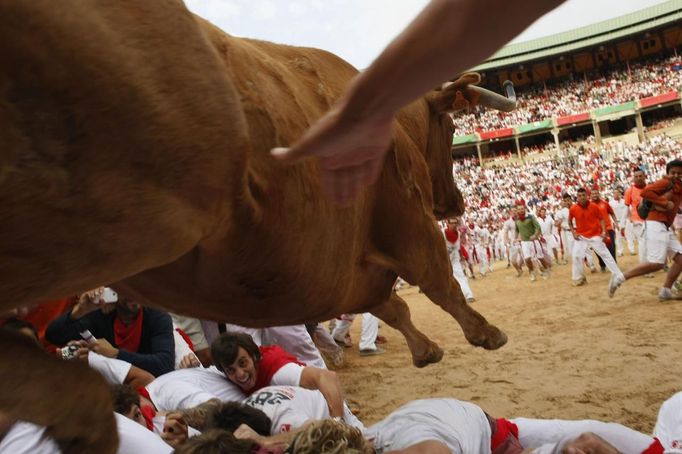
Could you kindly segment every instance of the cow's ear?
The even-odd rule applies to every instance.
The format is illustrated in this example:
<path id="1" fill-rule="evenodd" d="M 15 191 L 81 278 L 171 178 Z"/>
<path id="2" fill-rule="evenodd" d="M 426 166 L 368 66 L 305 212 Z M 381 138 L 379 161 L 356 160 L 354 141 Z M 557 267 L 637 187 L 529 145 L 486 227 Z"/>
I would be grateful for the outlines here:
<path id="1" fill-rule="evenodd" d="M 443 85 L 440 90 L 435 91 L 428 97 L 428 101 L 432 110 L 439 113 L 454 112 L 462 110 L 469 110 L 478 104 L 479 93 L 468 88 L 469 85 L 476 85 L 480 82 L 481 78 L 478 73 L 465 73 L 453 82 L 449 82 Z"/>

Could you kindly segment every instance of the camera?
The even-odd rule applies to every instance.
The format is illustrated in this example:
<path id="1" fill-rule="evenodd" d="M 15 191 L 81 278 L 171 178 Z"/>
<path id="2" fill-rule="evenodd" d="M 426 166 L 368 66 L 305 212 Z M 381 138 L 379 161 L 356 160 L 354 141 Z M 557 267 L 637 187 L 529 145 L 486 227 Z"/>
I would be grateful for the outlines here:
<path id="1" fill-rule="evenodd" d="M 118 300 L 118 295 L 115 291 L 108 287 L 105 287 L 102 294 L 100 295 L 100 299 L 101 299 L 106 303 L 116 303 Z"/>
<path id="2" fill-rule="evenodd" d="M 77 358 L 76 357 L 76 353 L 79 348 L 77 345 L 69 345 L 61 349 L 61 353 L 62 359 L 68 360 Z"/>

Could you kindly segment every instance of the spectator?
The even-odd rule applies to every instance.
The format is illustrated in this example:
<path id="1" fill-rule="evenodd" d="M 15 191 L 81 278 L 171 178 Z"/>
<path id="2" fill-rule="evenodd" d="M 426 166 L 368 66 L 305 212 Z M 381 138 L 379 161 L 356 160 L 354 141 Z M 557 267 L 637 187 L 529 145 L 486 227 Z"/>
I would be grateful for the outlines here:
<path id="1" fill-rule="evenodd" d="M 140 368 L 156 376 L 172 371 L 174 367 L 174 337 L 171 319 L 168 314 L 154 309 L 143 307 L 133 300 L 119 294 L 115 304 L 105 304 L 98 294 L 86 293 L 80 297 L 77 304 L 50 324 L 46 332 L 46 339 L 57 345 L 64 345 L 73 340 L 81 339 L 81 332 L 88 330 L 96 340 L 88 345 L 89 349 L 105 357 L 120 359 Z"/>

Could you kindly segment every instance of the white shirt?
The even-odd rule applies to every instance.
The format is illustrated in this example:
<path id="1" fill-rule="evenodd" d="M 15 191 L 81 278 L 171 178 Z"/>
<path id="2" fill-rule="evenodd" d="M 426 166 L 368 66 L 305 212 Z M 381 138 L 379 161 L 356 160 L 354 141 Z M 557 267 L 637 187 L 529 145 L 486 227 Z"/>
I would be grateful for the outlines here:
<path id="1" fill-rule="evenodd" d="M 60 454 L 61 452 L 57 445 L 51 438 L 45 437 L 45 427 L 35 425 L 31 423 L 19 421 L 14 424 L 0 442 L 0 454 Z"/>
<path id="2" fill-rule="evenodd" d="M 272 421 L 271 434 L 286 432 L 303 426 L 307 421 L 326 419 L 330 417 L 328 406 L 324 397 L 319 390 L 310 390 L 298 387 L 286 386 L 268 386 L 257 391 L 244 400 L 245 404 L 263 411 Z"/>
<path id="3" fill-rule="evenodd" d="M 402 449 L 417 443 L 429 440 L 437 440 L 446 444 L 453 454 L 490 453 L 491 432 L 490 423 L 481 408 L 471 403 L 450 399 L 441 398 L 420 400 L 413 401 L 401 407 L 382 420 L 365 431 L 364 437 L 374 441 L 374 446 L 378 453 Z"/>
<path id="4" fill-rule="evenodd" d="M 171 446 L 164 442 L 158 435 L 139 424 L 117 413 L 115 413 L 119 437 L 119 446 L 117 454 L 171 454 L 174 450 Z"/>
<path id="5" fill-rule="evenodd" d="M 490 232 L 486 227 L 482 228 L 477 226 L 474 230 L 476 244 L 484 247 L 489 244 L 490 236 Z"/>
<path id="6" fill-rule="evenodd" d="M 653 432 L 654 436 L 660 440 L 666 450 L 665 453 L 682 453 L 682 392 L 678 392 L 663 403 L 659 411 L 657 421 Z"/>
<path id="7" fill-rule="evenodd" d="M 18 422 L 13 425 L 5 436 L 0 442 L 0 454 L 60 454 L 61 450 L 51 438 L 44 436 L 45 428 L 37 425 L 25 422 Z M 116 420 L 119 437 L 119 446 L 116 454 L 169 454 L 173 453 L 173 448 L 162 440 L 158 435 L 137 423 L 119 414 L 114 413 Z"/>
<path id="8" fill-rule="evenodd" d="M 611 207 L 618 222 L 619 226 L 625 226 L 625 221 L 627 220 L 629 211 L 629 207 L 625 204 L 623 198 L 617 201 L 613 199 L 608 202 Z"/>
<path id="9" fill-rule="evenodd" d="M 593 420 L 560 420 L 520 418 L 516 418 L 511 421 L 517 425 L 519 432 L 519 440 L 522 446 L 529 448 L 535 448 L 533 454 L 560 454 L 565 444 L 575 439 L 585 432 L 592 432 L 599 436 L 612 445 L 620 452 L 624 454 L 640 454 L 645 451 L 654 443 L 654 438 L 616 423 L 609 423 Z"/>
<path id="10" fill-rule="evenodd" d="M 130 363 L 118 359 L 106 357 L 92 351 L 88 352 L 88 363 L 90 367 L 98 371 L 105 379 L 108 383 L 114 385 L 119 384 L 123 384 L 132 366 Z"/>
<path id="11" fill-rule="evenodd" d="M 516 227 L 515 222 L 511 217 L 504 222 L 503 227 L 505 242 L 513 243 L 516 238 Z"/>
<path id="12" fill-rule="evenodd" d="M 242 402 L 263 412 L 272 420 L 271 434 L 286 432 L 303 426 L 306 422 L 330 418 L 329 408 L 326 399 L 319 390 L 311 390 L 295 386 L 269 386 L 256 391 Z M 363 430 L 364 426 L 350 411 L 344 404 L 344 419 L 346 423 Z"/>
<path id="13" fill-rule="evenodd" d="M 548 237 L 552 236 L 555 232 L 555 228 L 556 228 L 554 219 L 548 214 L 544 219 L 537 216 L 537 220 L 541 228 L 541 232 L 544 237 Z"/>
<path id="14" fill-rule="evenodd" d="M 146 386 L 152 401 L 159 411 L 169 411 L 182 410 L 194 407 L 214 398 L 218 398 L 222 401 L 241 401 L 244 397 L 242 390 L 231 382 L 216 367 L 212 366 L 208 368 L 201 367 L 176 370 L 160 376 Z"/>
<path id="15" fill-rule="evenodd" d="M 561 221 L 561 228 L 564 229 L 570 229 L 568 222 L 569 214 L 569 209 L 565 207 L 559 210 L 555 215 L 555 219 Z"/>

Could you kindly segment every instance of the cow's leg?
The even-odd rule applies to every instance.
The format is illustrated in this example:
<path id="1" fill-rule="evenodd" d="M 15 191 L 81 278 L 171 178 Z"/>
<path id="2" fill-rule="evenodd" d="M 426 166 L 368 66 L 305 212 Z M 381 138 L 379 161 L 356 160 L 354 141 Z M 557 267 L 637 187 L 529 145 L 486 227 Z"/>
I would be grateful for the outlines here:
<path id="1" fill-rule="evenodd" d="M 443 352 L 438 345 L 430 340 L 413 325 L 408 306 L 404 300 L 396 294 L 392 293 L 390 299 L 376 308 L 372 308 L 371 313 L 377 316 L 393 328 L 399 330 L 405 338 L 413 358 L 413 364 L 417 367 L 423 367 L 429 364 L 439 362 L 443 356 Z"/>
<path id="2" fill-rule="evenodd" d="M 101 376 L 84 363 L 60 360 L 47 354 L 24 338 L 14 333 L 0 332 L 0 384 L 0 411 L 12 419 L 23 420 L 47 427 L 46 433 L 55 440 L 65 454 L 89 453 L 112 454 L 117 451 L 118 437 L 109 388 Z"/>
<path id="3" fill-rule="evenodd" d="M 433 220 L 426 217 L 422 219 L 416 217 L 414 223 L 403 223 L 400 228 L 405 240 L 382 244 L 380 248 L 389 252 L 367 254 L 367 261 L 394 271 L 412 285 L 418 285 L 426 296 L 454 317 L 460 325 L 469 343 L 488 349 L 496 349 L 507 343 L 507 336 L 496 327 L 488 323 L 484 317 L 467 304 L 459 286 L 454 278 L 443 236 Z"/>
<path id="4" fill-rule="evenodd" d="M 450 278 L 445 281 L 446 285 L 434 279 L 425 278 L 419 285 L 426 296 L 454 317 L 460 325 L 469 343 L 491 350 L 499 348 L 507 343 L 507 336 L 495 326 L 488 323 L 486 319 L 468 304 L 458 284 L 450 272 Z"/>

